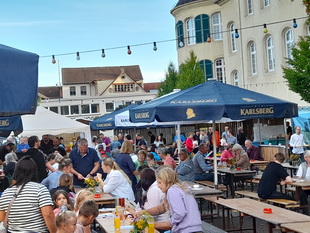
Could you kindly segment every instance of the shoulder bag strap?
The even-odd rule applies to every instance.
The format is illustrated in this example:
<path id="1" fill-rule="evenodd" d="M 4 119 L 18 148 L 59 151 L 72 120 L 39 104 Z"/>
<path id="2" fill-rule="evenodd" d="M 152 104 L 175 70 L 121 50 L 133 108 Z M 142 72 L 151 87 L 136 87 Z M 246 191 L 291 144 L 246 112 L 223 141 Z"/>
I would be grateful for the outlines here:
<path id="1" fill-rule="evenodd" d="M 10 211 L 11 208 L 16 198 L 20 193 L 22 189 L 24 186 L 24 184 L 23 184 L 19 186 L 16 192 L 13 196 L 13 197 L 8 206 L 8 207 L 3 223 L 3 225 L 7 230 L 8 226 L 8 218 Z"/>

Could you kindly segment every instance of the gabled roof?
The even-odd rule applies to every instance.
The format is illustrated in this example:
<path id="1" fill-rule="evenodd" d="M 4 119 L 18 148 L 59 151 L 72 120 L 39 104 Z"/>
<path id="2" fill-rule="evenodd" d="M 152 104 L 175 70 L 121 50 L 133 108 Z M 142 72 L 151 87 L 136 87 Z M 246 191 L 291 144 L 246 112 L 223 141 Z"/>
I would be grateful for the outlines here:
<path id="1" fill-rule="evenodd" d="M 154 83 L 144 83 L 143 85 L 144 89 L 146 92 L 150 92 L 152 90 L 157 90 L 160 85 L 161 84 L 162 84 L 161 82 L 158 82 Z"/>
<path id="2" fill-rule="evenodd" d="M 89 83 L 102 80 L 115 80 L 123 71 L 131 78 L 135 81 L 142 81 L 143 77 L 139 65 L 134 65 L 132 66 L 125 66 L 103 67 L 96 67 L 74 68 L 62 68 L 62 81 L 63 85 L 78 84 L 82 84 Z"/>
<path id="3" fill-rule="evenodd" d="M 38 93 L 44 96 L 49 98 L 50 99 L 55 99 L 62 98 L 62 87 L 56 86 L 50 86 L 46 87 L 38 87 Z"/>

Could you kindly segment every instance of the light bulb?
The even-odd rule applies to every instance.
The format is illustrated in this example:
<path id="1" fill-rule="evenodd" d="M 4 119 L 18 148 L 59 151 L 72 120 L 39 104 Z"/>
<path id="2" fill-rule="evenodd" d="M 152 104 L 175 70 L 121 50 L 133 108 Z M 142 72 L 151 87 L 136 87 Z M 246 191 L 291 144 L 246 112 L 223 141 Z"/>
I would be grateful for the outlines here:
<path id="1" fill-rule="evenodd" d="M 153 50 L 156 51 L 157 51 L 157 47 L 156 42 L 153 42 Z"/>
<path id="2" fill-rule="evenodd" d="M 210 43 L 212 42 L 211 36 L 209 35 L 207 39 L 207 42 Z"/>
<path id="3" fill-rule="evenodd" d="M 239 36 L 238 29 L 235 29 L 235 38 L 239 38 Z"/>
<path id="4" fill-rule="evenodd" d="M 105 56 L 105 52 L 103 48 L 102 51 L 102 55 L 101 53 L 102 58 L 105 58 L 106 54 Z"/>
<path id="5" fill-rule="evenodd" d="M 80 56 L 78 51 L 76 54 L 76 59 L 79 61 L 80 60 Z"/>
<path id="6" fill-rule="evenodd" d="M 265 24 L 262 26 L 264 27 L 263 31 L 264 33 L 268 33 L 267 25 Z"/>
<path id="7" fill-rule="evenodd" d="M 298 26 L 296 22 L 296 19 L 293 19 L 293 28 L 297 28 Z"/>
<path id="8" fill-rule="evenodd" d="M 56 56 L 52 55 L 52 64 L 55 64 L 56 62 L 55 57 Z"/>
<path id="9" fill-rule="evenodd" d="M 132 51 L 131 53 L 130 46 L 127 46 L 128 52 L 127 50 L 128 55 L 131 55 Z"/>

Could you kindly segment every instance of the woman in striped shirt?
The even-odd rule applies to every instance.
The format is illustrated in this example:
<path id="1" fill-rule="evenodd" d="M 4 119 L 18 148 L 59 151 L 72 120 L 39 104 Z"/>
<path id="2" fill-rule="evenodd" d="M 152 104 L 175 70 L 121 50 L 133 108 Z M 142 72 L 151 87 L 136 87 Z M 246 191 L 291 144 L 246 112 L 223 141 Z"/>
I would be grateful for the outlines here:
<path id="1" fill-rule="evenodd" d="M 14 178 L 16 181 L 15 185 L 6 189 L 3 193 L 0 199 L 0 221 L 3 222 L 5 218 L 7 210 L 13 196 L 17 193 L 17 189 L 22 186 L 21 190 L 11 207 L 8 218 L 8 231 L 13 233 L 18 232 L 40 232 L 44 233 L 46 232 L 55 233 L 56 231 L 55 217 L 53 213 L 53 205 L 50 194 L 44 185 L 37 183 L 38 179 L 36 163 L 29 156 L 25 156 L 17 163 L 15 171 Z"/>

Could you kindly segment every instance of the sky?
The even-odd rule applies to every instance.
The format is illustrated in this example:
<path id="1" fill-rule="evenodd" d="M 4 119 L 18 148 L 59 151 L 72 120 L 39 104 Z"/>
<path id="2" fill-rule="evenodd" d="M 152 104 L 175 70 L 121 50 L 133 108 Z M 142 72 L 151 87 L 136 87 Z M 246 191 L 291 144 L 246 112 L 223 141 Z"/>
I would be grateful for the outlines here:
<path id="1" fill-rule="evenodd" d="M 39 55 L 39 86 L 54 86 L 59 84 L 59 68 L 82 67 L 99 67 L 108 66 L 139 65 L 145 82 L 158 82 L 164 80 L 165 74 L 170 61 L 177 65 L 177 54 L 175 42 L 157 43 L 157 52 L 153 51 L 153 45 L 131 47 L 132 54 L 128 56 L 127 51 L 127 45 L 133 45 L 175 39 L 175 23 L 174 18 L 169 12 L 175 5 L 178 0 L 87 0 L 56 0 L 52 1 L 32 0 L 9 0 L 11 1 L 0 1 L 0 44 L 35 53 Z M 105 49 L 106 58 L 102 58 L 100 49 Z M 76 52 L 80 52 L 80 60 L 76 61 Z M 52 64 L 52 55 L 55 55 L 56 64 Z M 57 54 L 75 53 L 71 55 L 57 56 Z M 81 53 L 89 50 L 100 50 L 95 52 Z M 126 48 L 116 49 L 107 48 L 126 47 Z"/>

